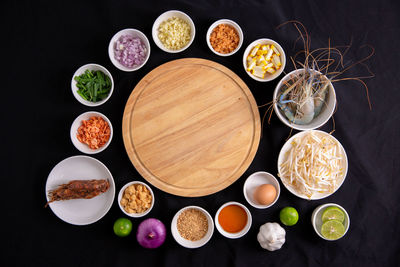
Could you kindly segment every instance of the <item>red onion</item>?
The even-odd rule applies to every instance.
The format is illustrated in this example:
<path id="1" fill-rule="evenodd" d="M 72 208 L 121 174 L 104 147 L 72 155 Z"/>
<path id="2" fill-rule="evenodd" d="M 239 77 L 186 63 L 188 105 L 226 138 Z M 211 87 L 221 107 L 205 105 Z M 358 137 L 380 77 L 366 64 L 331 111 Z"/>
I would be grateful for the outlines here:
<path id="1" fill-rule="evenodd" d="M 114 45 L 114 55 L 115 59 L 125 67 L 132 68 L 141 65 L 145 61 L 147 53 L 147 49 L 143 42 L 140 38 L 129 35 L 121 35 Z"/>
<path id="2" fill-rule="evenodd" d="M 166 230 L 165 225 L 159 220 L 154 218 L 150 218 L 141 222 L 139 226 L 138 225 L 137 233 L 136 237 L 139 244 L 145 248 L 147 248 L 151 249 L 156 248 L 162 245 L 164 242 L 166 238 Z"/>

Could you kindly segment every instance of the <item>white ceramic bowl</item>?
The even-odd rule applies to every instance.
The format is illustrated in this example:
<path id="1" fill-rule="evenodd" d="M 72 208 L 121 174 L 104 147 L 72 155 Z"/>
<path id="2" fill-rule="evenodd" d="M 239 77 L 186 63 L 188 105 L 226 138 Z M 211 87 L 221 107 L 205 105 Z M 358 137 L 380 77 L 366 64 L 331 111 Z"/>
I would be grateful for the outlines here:
<path id="1" fill-rule="evenodd" d="M 213 220 L 211 216 L 207 211 L 200 207 L 196 206 L 187 206 L 178 211 L 173 218 L 171 225 L 171 232 L 173 236 L 177 243 L 184 247 L 189 248 L 197 248 L 202 246 L 206 244 L 211 238 L 213 234 L 214 230 L 214 224 Z M 208 223 L 208 230 L 206 234 L 202 239 L 195 241 L 191 241 L 184 238 L 180 235 L 178 230 L 177 227 L 177 221 L 181 213 L 188 209 L 196 209 L 200 211 L 206 216 Z"/>
<path id="2" fill-rule="evenodd" d="M 140 31 L 136 29 L 132 29 L 128 28 L 130 29 L 125 29 L 121 30 L 114 35 L 111 40 L 108 47 L 108 54 L 111 61 L 114 65 L 114 66 L 123 71 L 129 72 L 138 70 L 139 69 L 145 65 L 148 60 L 150 56 L 151 49 L 149 41 L 145 34 Z M 147 54 L 145 59 L 141 65 L 135 66 L 131 68 L 129 68 L 123 65 L 118 61 L 115 59 L 114 54 L 114 48 L 116 41 L 123 35 L 131 35 L 131 36 L 140 38 L 145 46 L 147 50 Z"/>
<path id="3" fill-rule="evenodd" d="M 271 81 L 277 78 L 283 71 L 285 67 L 286 63 L 286 58 L 285 53 L 283 49 L 278 43 L 273 40 L 265 38 L 264 38 L 253 41 L 249 46 L 248 46 L 244 52 L 243 57 L 243 66 L 245 71 L 249 76 L 255 80 L 262 82 L 266 82 Z M 280 69 L 274 73 L 272 74 L 266 74 L 264 78 L 260 78 L 255 76 L 249 72 L 247 70 L 247 57 L 251 51 L 253 47 L 254 47 L 259 44 L 273 44 L 281 54 L 280 57 L 282 65 Z"/>
<path id="4" fill-rule="evenodd" d="M 349 228 L 350 224 L 350 218 L 347 212 L 344 208 L 337 204 L 333 203 L 328 203 L 319 206 L 315 208 L 312 214 L 311 219 L 312 224 L 315 231 L 322 239 L 330 241 L 335 241 L 339 239 L 332 240 L 324 237 L 323 237 L 321 233 L 322 221 L 322 215 L 325 209 L 332 206 L 336 207 L 340 209 L 344 212 L 345 216 L 344 222 L 345 232 L 341 238 L 346 234 Z"/>
<path id="5" fill-rule="evenodd" d="M 107 101 L 111 96 L 113 92 L 114 87 L 114 83 L 113 78 L 110 72 L 104 67 L 100 65 L 91 63 L 82 66 L 75 72 L 72 78 L 71 82 L 71 86 L 72 92 L 75 98 L 81 103 L 87 106 L 91 106 L 92 107 L 101 105 Z M 77 83 L 74 78 L 74 77 L 79 76 L 85 72 L 87 70 L 97 71 L 99 70 L 101 71 L 109 77 L 111 81 L 111 88 L 109 93 L 107 97 L 100 101 L 95 102 L 91 102 L 84 99 L 80 96 L 77 92 L 78 89 L 76 85 Z"/>
<path id="6" fill-rule="evenodd" d="M 252 217 L 250 212 L 247 207 L 242 204 L 238 202 L 231 201 L 224 204 L 220 207 L 216 213 L 215 218 L 214 217 L 216 227 L 219 232 L 224 236 L 228 238 L 234 239 L 239 238 L 243 236 L 248 232 L 251 227 L 252 223 Z M 233 233 L 225 231 L 219 223 L 218 217 L 222 209 L 229 205 L 237 205 L 244 209 L 246 211 L 247 217 L 247 223 L 245 227 L 239 232 L 235 233 Z"/>
<path id="7" fill-rule="evenodd" d="M 229 56 L 235 54 L 241 47 L 243 42 L 244 36 L 241 27 L 235 22 L 231 20 L 227 19 L 220 19 L 212 24 L 209 28 L 206 35 L 206 40 L 207 44 L 211 51 L 220 56 Z M 216 26 L 220 25 L 221 24 L 226 24 L 232 26 L 237 32 L 239 36 L 239 43 L 236 49 L 229 53 L 224 54 L 219 52 L 215 51 L 210 42 L 210 37 L 212 32 Z"/>
<path id="8" fill-rule="evenodd" d="M 346 153 L 341 143 L 334 137 L 323 131 L 317 130 L 310 130 L 304 131 L 298 133 L 293 136 L 288 140 L 286 142 L 281 149 L 278 158 L 278 173 L 281 173 L 281 169 L 280 166 L 284 159 L 286 153 L 292 146 L 291 144 L 295 138 L 303 136 L 311 132 L 318 132 L 324 135 L 329 136 L 338 143 L 344 158 L 342 162 L 342 167 L 344 171 L 343 177 L 340 183 L 332 193 L 317 193 L 313 194 L 311 198 L 309 198 L 305 195 L 297 192 L 291 187 L 285 184 L 281 178 L 281 180 L 284 185 L 288 191 L 297 196 L 304 199 L 309 200 L 316 200 L 325 198 L 333 194 L 340 188 L 344 181 L 347 175 L 348 167 L 348 161 Z"/>
<path id="9" fill-rule="evenodd" d="M 326 105 L 323 105 L 320 112 L 318 116 L 313 119 L 310 123 L 305 125 L 295 124 L 289 121 L 281 110 L 278 106 L 278 93 L 280 89 L 284 82 L 288 80 L 294 75 L 300 72 L 304 71 L 304 69 L 297 69 L 285 75 L 277 85 L 275 89 L 273 94 L 274 106 L 274 110 L 280 120 L 286 125 L 294 129 L 299 130 L 310 130 L 318 128 L 322 126 L 330 119 L 334 112 L 336 104 L 336 96 L 334 88 L 331 82 L 329 82 L 328 91 L 326 98 Z"/>
<path id="10" fill-rule="evenodd" d="M 272 174 L 265 172 L 262 171 L 254 173 L 248 177 L 244 185 L 243 189 L 244 195 L 248 203 L 252 206 L 259 209 L 263 209 L 268 208 L 275 204 L 275 203 L 278 199 L 280 195 L 280 186 L 278 181 Z M 268 205 L 263 205 L 258 203 L 254 198 L 254 193 L 258 186 L 263 185 L 264 184 L 270 184 L 274 186 L 276 190 L 276 196 L 273 202 Z"/>
<path id="11" fill-rule="evenodd" d="M 119 192 L 118 197 L 118 204 L 121 210 L 128 216 L 136 218 L 142 217 L 148 214 L 152 209 L 154 205 L 155 201 L 155 197 L 151 187 L 144 183 L 139 181 L 132 181 L 123 186 Z M 148 208 L 145 212 L 141 213 L 129 213 L 125 211 L 125 210 L 120 203 L 124 192 L 127 187 L 134 184 L 140 184 L 144 186 L 150 191 L 152 198 L 152 202 L 150 208 Z"/>
<path id="12" fill-rule="evenodd" d="M 166 52 L 173 53 L 178 53 L 183 51 L 189 47 L 192 43 L 195 37 L 195 26 L 191 18 L 186 14 L 180 11 L 176 10 L 171 10 L 163 13 L 156 19 L 153 25 L 152 30 L 152 36 L 153 40 L 158 47 L 162 50 Z M 176 17 L 185 20 L 189 25 L 191 29 L 190 36 L 190 40 L 185 46 L 180 49 L 176 50 L 171 50 L 166 48 L 161 42 L 158 37 L 158 31 L 159 25 L 163 22 L 173 17 Z"/>
<path id="13" fill-rule="evenodd" d="M 70 137 L 73 144 L 78 150 L 84 153 L 89 154 L 95 154 L 100 152 L 104 150 L 108 147 L 111 142 L 113 135 L 113 130 L 112 125 L 110 121 L 104 114 L 97 112 L 93 111 L 89 111 L 82 114 L 77 117 L 73 122 L 70 129 Z M 91 119 L 89 118 L 94 116 L 98 117 L 102 117 L 108 124 L 110 128 L 110 137 L 106 144 L 105 144 L 101 147 L 97 149 L 92 149 L 86 144 L 80 142 L 77 138 L 78 129 L 81 125 L 82 120 L 86 120 Z"/>

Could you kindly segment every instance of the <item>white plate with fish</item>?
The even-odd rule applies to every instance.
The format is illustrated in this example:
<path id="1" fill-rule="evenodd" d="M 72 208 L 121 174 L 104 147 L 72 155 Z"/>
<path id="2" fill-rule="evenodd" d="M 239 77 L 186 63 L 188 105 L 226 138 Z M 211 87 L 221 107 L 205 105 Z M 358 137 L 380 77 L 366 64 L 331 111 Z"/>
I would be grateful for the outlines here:
<path id="1" fill-rule="evenodd" d="M 50 192 L 57 189 L 61 185 L 66 185 L 72 181 L 76 181 L 69 185 L 69 189 L 75 188 L 89 187 L 88 191 L 92 193 L 84 192 L 84 196 L 93 198 L 87 199 L 83 198 L 55 201 L 49 203 L 49 206 L 56 216 L 68 223 L 75 225 L 87 225 L 95 222 L 102 218 L 107 213 L 111 207 L 115 196 L 115 187 L 114 180 L 111 173 L 105 165 L 97 159 L 87 156 L 73 156 L 65 159 L 57 164 L 52 170 L 49 175 L 46 183 L 45 192 L 47 201 L 50 202 L 51 198 Z M 59 199 L 60 196 L 66 196 L 59 193 L 55 198 Z M 75 191 L 74 197 L 78 195 L 78 191 Z"/>

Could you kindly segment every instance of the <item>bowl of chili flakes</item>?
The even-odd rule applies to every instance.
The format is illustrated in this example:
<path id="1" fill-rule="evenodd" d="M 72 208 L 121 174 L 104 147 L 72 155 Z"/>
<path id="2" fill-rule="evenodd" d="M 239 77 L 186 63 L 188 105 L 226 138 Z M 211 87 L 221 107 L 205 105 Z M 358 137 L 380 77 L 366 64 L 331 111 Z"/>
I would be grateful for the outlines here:
<path id="1" fill-rule="evenodd" d="M 100 152 L 104 150 L 108 147 L 111 142 L 113 134 L 113 130 L 112 125 L 110 121 L 104 114 L 98 112 L 90 111 L 82 114 L 77 117 L 73 122 L 71 126 L 70 133 L 71 140 L 74 146 L 80 151 L 87 154 L 95 154 Z"/>

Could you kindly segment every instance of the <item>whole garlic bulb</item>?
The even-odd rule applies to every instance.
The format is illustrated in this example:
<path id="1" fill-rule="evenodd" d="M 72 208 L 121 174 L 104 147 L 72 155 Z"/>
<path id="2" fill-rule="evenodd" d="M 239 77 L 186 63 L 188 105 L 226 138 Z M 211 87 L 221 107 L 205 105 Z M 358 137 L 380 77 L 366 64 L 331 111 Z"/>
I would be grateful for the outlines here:
<path id="1" fill-rule="evenodd" d="M 269 223 L 269 222 L 262 225 L 257 236 L 257 239 L 261 246 L 261 247 L 270 251 L 274 251 L 280 249 L 285 242 L 285 237 L 286 233 L 284 229 L 277 223 Z"/>

